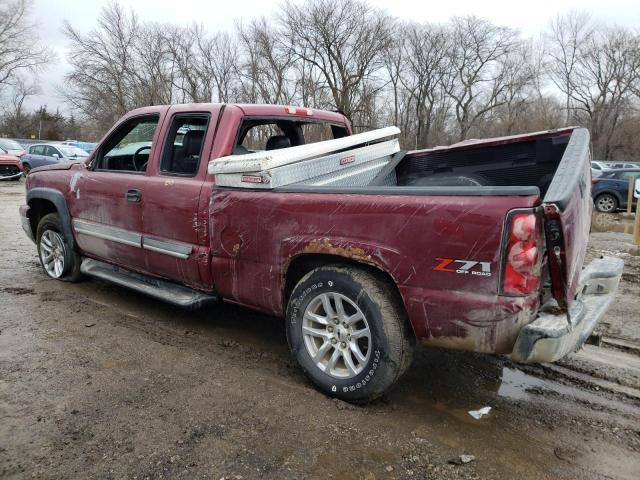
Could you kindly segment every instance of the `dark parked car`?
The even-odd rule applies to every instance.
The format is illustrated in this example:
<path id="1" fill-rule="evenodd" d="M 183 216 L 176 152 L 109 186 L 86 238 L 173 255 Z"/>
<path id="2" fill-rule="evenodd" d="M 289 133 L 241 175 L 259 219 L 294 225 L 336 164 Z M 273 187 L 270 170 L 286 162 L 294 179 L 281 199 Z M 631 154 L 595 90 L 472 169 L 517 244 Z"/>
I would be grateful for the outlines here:
<path id="1" fill-rule="evenodd" d="M 33 168 L 68 161 L 85 160 L 89 155 L 87 152 L 79 148 L 73 146 L 58 144 L 35 144 L 28 147 L 28 153 L 21 158 L 23 169 L 26 175 Z"/>
<path id="2" fill-rule="evenodd" d="M 598 211 L 608 213 L 627 208 L 627 204 L 629 180 L 630 177 L 640 178 L 640 167 L 633 169 L 618 169 L 605 172 L 599 177 L 592 179 L 592 196 L 594 200 L 595 207 Z"/>

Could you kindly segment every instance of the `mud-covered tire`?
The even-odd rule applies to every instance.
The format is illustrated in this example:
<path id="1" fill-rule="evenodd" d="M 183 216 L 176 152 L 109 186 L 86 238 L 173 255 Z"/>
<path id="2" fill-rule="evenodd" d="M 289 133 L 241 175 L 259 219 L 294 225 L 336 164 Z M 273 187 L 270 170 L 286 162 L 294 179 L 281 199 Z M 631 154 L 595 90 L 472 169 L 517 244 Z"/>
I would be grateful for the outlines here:
<path id="1" fill-rule="evenodd" d="M 383 395 L 405 372 L 411 363 L 415 346 L 415 337 L 409 325 L 401 300 L 393 287 L 382 277 L 361 269 L 345 266 L 326 266 L 311 271 L 300 280 L 291 294 L 287 309 L 287 338 L 291 352 L 304 373 L 319 390 L 330 396 L 354 403 L 365 403 Z M 346 341 L 342 358 L 347 378 L 339 378 L 329 373 L 329 359 L 323 369 L 312 357 L 311 349 L 317 348 L 316 354 L 324 347 L 329 334 L 337 337 L 338 333 L 328 334 L 324 331 L 318 340 L 308 334 L 309 320 L 304 320 L 306 311 L 314 305 L 320 305 L 319 299 L 331 298 L 330 308 L 337 314 L 336 297 L 345 304 L 342 318 L 346 318 L 345 310 L 352 317 L 357 317 L 358 308 L 366 322 L 358 324 L 359 331 L 365 330 L 364 325 L 368 326 L 370 338 L 365 339 L 368 343 L 366 361 L 359 362 L 356 369 L 349 371 L 345 355 L 350 354 L 352 359 L 349 363 L 353 366 L 358 359 L 350 350 L 352 339 Z M 329 316 L 321 305 L 322 314 L 315 317 Z M 340 347 L 341 342 L 337 341 L 331 353 Z M 365 354 L 364 348 L 358 347 L 359 354 Z M 339 333 L 346 336 L 347 327 Z M 316 342 L 309 347 L 307 342 Z"/>
<path id="2" fill-rule="evenodd" d="M 42 217 L 38 224 L 36 235 L 36 242 L 38 253 L 38 257 L 45 274 L 51 278 L 64 281 L 75 282 L 81 279 L 80 264 L 81 266 L 81 257 L 72 249 L 70 241 L 65 237 L 59 215 L 56 213 L 51 213 Z M 43 249 L 47 248 L 43 241 L 43 235 L 49 236 L 56 239 L 58 238 L 62 241 L 58 247 L 62 249 L 61 256 L 63 263 L 60 275 L 51 272 L 45 265 L 43 253 Z"/>

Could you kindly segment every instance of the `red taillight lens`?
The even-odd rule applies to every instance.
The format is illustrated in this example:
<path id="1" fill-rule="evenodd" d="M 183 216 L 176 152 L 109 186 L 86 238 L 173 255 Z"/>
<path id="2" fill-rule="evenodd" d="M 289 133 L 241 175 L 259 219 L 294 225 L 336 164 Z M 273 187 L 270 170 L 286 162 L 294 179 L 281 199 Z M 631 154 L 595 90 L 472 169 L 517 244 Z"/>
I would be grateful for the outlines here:
<path id="1" fill-rule="evenodd" d="M 591 182 L 593 183 L 591 184 L 595 184 L 599 182 L 601 180 L 598 178 L 592 178 Z"/>
<path id="2" fill-rule="evenodd" d="M 538 289 L 540 285 L 541 257 L 540 253 L 542 237 L 539 218 L 533 213 L 518 213 L 510 216 L 507 250 L 506 250 L 502 290 L 504 294 L 519 295 L 527 294 Z"/>

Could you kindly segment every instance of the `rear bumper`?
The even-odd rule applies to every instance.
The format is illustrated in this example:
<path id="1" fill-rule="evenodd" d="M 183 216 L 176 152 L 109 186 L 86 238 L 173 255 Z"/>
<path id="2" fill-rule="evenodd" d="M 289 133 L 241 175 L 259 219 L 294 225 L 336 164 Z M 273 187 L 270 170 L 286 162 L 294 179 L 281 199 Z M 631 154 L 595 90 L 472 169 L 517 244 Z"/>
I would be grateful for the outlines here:
<path id="1" fill-rule="evenodd" d="M 569 313 L 557 313 L 555 305 L 546 304 L 542 307 L 535 321 L 523 327 L 517 339 L 511 356 L 514 361 L 522 363 L 534 363 L 553 362 L 581 348 L 594 329 L 597 323 L 607 310 L 615 295 L 622 273 L 624 265 L 622 260 L 611 257 L 603 257 L 592 262 L 584 269 L 580 278 L 579 297 L 571 306 Z"/>

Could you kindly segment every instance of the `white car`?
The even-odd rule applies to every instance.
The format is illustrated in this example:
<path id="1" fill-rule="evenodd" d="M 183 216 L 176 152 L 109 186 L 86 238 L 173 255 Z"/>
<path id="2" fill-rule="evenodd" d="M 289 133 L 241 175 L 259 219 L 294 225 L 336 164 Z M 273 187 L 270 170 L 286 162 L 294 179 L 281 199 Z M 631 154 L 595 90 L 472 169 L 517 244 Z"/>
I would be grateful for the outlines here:
<path id="1" fill-rule="evenodd" d="M 592 177 L 598 177 L 608 170 L 610 170 L 610 168 L 605 162 L 599 161 L 591 161 L 591 169 Z"/>

